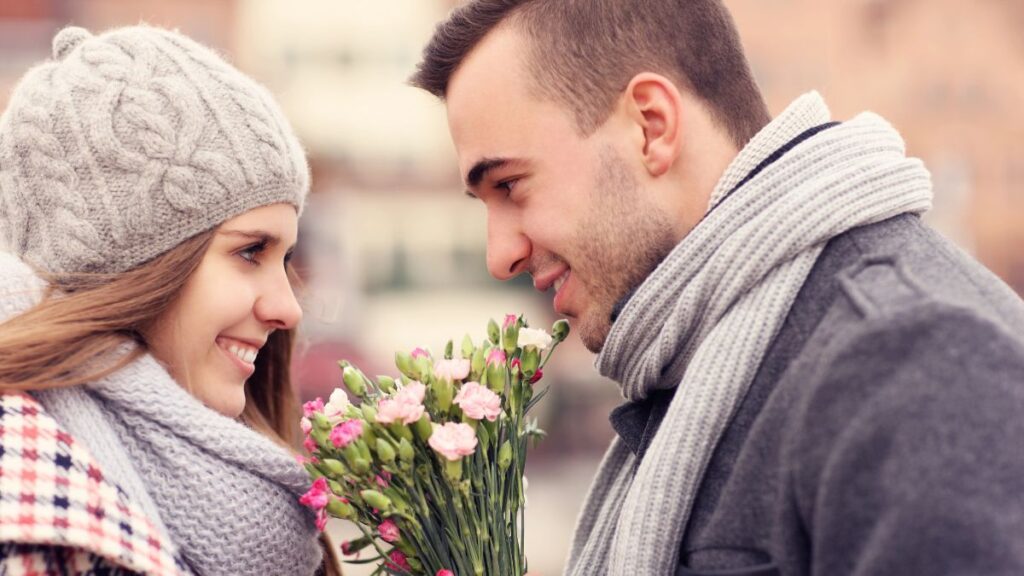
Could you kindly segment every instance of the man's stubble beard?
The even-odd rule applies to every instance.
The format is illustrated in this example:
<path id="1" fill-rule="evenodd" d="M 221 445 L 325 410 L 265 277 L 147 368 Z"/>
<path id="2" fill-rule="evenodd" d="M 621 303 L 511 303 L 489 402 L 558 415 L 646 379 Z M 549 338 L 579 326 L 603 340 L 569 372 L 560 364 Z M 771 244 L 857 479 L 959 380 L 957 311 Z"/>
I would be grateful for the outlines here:
<path id="1" fill-rule="evenodd" d="M 621 300 L 630 296 L 658 266 L 677 244 L 672 234 L 673 224 L 668 215 L 650 202 L 623 160 L 609 147 L 600 152 L 601 169 L 594 185 L 587 212 L 574 236 L 575 261 L 572 265 L 573 273 L 583 285 L 590 299 L 590 306 L 576 321 L 576 329 L 585 347 L 593 353 L 600 353 L 612 326 L 612 311 Z"/>

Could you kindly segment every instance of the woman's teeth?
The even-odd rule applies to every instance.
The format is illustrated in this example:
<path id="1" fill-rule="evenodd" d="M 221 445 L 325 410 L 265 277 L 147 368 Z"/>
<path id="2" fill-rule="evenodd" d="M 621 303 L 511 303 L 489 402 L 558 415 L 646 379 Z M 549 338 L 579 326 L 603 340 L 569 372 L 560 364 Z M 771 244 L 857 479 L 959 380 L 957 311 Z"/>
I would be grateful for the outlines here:
<path id="1" fill-rule="evenodd" d="M 259 351 L 254 348 L 246 348 L 233 345 L 229 347 L 229 351 L 245 362 L 252 364 L 255 360 Z"/>

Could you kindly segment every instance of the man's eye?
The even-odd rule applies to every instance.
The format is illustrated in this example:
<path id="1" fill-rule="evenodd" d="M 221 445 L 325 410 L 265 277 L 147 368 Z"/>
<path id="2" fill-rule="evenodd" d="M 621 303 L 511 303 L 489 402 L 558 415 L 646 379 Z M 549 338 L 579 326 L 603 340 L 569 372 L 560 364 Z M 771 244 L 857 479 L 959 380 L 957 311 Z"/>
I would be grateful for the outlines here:
<path id="1" fill-rule="evenodd" d="M 511 193 L 515 185 L 518 181 L 518 179 L 509 179 L 511 180 L 500 181 L 495 187 L 508 193 Z"/>

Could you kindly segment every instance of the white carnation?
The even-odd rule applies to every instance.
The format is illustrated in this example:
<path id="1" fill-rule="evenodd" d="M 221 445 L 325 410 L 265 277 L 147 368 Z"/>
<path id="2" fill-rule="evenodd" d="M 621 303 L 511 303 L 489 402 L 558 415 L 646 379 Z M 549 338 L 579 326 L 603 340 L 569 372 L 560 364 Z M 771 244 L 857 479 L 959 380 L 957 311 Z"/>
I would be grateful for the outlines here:
<path id="1" fill-rule="evenodd" d="M 335 388 L 331 394 L 329 400 L 324 407 L 324 415 L 334 424 L 341 420 L 348 408 L 350 403 L 347 393 L 342 388 Z"/>
<path id="2" fill-rule="evenodd" d="M 552 336 L 542 329 L 520 328 L 517 344 L 521 347 L 525 347 L 529 345 L 536 346 L 538 350 L 544 350 L 552 343 Z"/>

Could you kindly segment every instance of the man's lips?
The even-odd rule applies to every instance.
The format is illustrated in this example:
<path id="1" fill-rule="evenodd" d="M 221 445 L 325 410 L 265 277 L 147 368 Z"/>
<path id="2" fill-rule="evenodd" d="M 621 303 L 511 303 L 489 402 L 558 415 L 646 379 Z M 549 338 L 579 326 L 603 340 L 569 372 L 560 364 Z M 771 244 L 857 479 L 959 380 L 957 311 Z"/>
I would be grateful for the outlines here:
<path id="1" fill-rule="evenodd" d="M 545 271 L 541 273 L 533 275 L 534 285 L 535 289 L 541 292 L 545 292 L 554 285 L 557 291 L 560 284 L 559 280 L 563 280 L 568 274 L 570 270 L 568 266 L 563 264 Z M 559 286 L 555 286 L 556 282 L 559 284 Z"/>
<path id="2" fill-rule="evenodd" d="M 567 285 L 571 277 L 571 270 L 568 266 L 564 264 L 534 276 L 534 285 L 537 290 L 544 292 L 553 287 L 556 291 L 553 301 L 554 308 L 557 313 L 565 315 L 570 315 L 567 309 L 568 303 L 568 294 L 569 290 Z"/>

